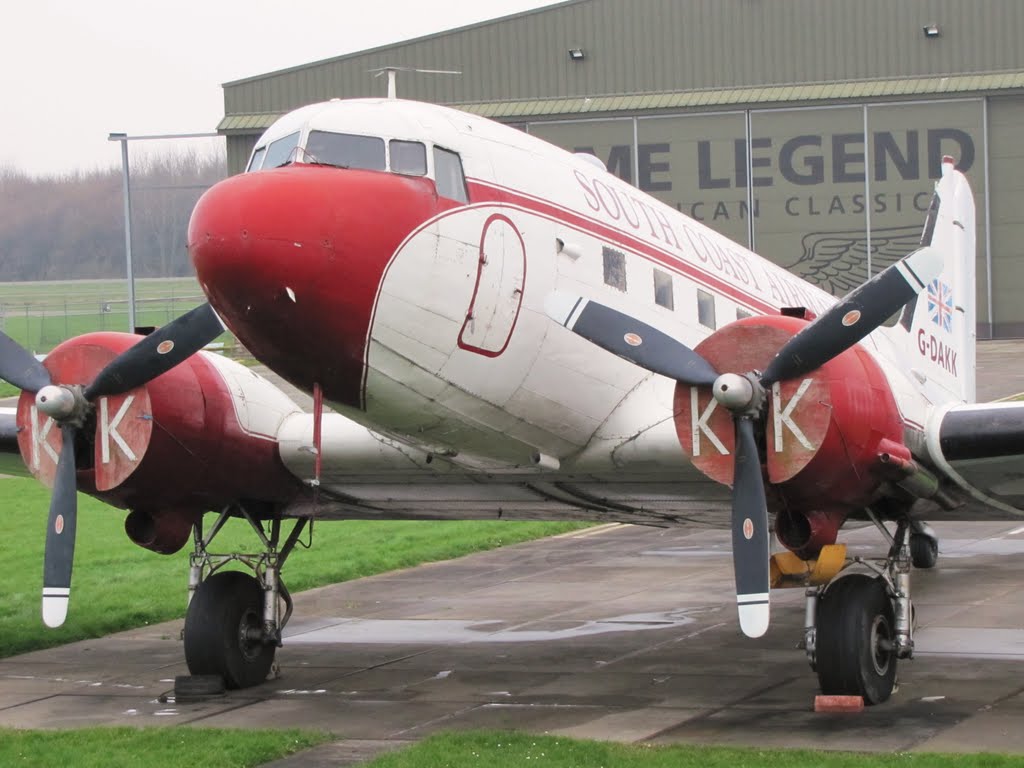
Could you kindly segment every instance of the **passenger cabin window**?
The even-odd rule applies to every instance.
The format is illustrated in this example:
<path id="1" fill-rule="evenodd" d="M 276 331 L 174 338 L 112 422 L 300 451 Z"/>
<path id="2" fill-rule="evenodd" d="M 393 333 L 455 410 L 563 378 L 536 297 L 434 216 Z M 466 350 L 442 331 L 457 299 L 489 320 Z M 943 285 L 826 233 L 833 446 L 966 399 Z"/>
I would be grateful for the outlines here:
<path id="1" fill-rule="evenodd" d="M 385 147 L 383 139 L 377 137 L 316 131 L 311 131 L 306 142 L 305 155 L 307 162 L 344 168 L 375 170 L 386 170 Z"/>
<path id="2" fill-rule="evenodd" d="M 434 146 L 433 152 L 435 176 L 438 195 L 456 200 L 465 203 L 469 202 L 460 156 L 454 152 Z"/>
<path id="3" fill-rule="evenodd" d="M 713 294 L 700 289 L 697 290 L 698 310 L 698 319 L 701 324 L 712 329 L 716 329 L 715 303 Z"/>
<path id="4" fill-rule="evenodd" d="M 294 159 L 293 154 L 298 144 L 299 138 L 299 133 L 295 132 L 273 142 L 267 147 L 263 162 L 260 168 L 265 169 L 275 168 L 286 164 L 290 162 Z"/>
<path id="5" fill-rule="evenodd" d="M 654 295 L 656 304 L 670 310 L 674 310 L 674 301 L 673 284 L 671 275 L 655 268 L 653 272 L 654 280 Z"/>
<path id="6" fill-rule="evenodd" d="M 401 174 L 421 176 L 427 174 L 427 162 L 425 145 L 419 142 L 399 140 L 391 140 L 389 144 L 390 156 L 390 165 L 393 172 Z"/>
<path id="7" fill-rule="evenodd" d="M 256 149 L 248 166 L 247 171 L 254 171 L 260 169 L 267 150 L 265 146 Z"/>
<path id="8" fill-rule="evenodd" d="M 625 265 L 625 257 L 623 253 L 614 249 L 605 246 L 602 251 L 603 257 L 604 283 L 619 290 L 625 292 L 627 288 Z"/>
<path id="9" fill-rule="evenodd" d="M 750 312 L 740 308 L 737 308 L 736 312 L 736 316 L 737 320 L 751 317 L 752 315 Z"/>

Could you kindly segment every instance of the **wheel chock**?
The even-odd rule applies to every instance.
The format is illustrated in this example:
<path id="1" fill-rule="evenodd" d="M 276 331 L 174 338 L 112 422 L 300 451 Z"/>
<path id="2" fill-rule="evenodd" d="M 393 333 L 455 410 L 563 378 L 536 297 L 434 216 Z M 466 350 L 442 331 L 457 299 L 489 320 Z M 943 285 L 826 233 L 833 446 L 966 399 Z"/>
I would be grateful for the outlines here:
<path id="1" fill-rule="evenodd" d="M 843 713 L 864 711 L 865 706 L 863 696 L 839 695 L 819 695 L 815 697 L 814 706 L 815 713 L 835 713 L 839 712 Z"/>
<path id="2" fill-rule="evenodd" d="M 225 685 L 223 677 L 219 675 L 182 675 L 175 678 L 174 694 L 176 703 L 183 704 L 203 702 L 214 696 L 220 696 L 225 694 Z"/>

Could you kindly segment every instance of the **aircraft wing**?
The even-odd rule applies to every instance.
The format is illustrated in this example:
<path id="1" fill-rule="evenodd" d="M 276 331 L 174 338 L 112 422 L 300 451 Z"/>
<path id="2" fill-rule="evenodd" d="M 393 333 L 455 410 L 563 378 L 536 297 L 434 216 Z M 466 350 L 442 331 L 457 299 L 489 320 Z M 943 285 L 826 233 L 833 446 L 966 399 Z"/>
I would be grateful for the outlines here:
<path id="1" fill-rule="evenodd" d="M 944 406 L 934 412 L 927 430 L 927 451 L 932 463 L 972 499 L 1013 517 L 1024 516 L 1024 402 L 1008 402 Z"/>
<path id="2" fill-rule="evenodd" d="M 0 475 L 9 475 L 28 476 L 29 473 L 20 456 L 17 439 L 16 412 L 15 407 L 0 407 Z"/>

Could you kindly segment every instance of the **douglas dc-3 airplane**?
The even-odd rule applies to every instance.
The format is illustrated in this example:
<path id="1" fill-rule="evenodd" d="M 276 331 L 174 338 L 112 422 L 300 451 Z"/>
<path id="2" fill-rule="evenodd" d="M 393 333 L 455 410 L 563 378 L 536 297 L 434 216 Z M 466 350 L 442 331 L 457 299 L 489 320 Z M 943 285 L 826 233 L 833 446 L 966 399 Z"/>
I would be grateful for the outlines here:
<path id="1" fill-rule="evenodd" d="M 293 608 L 280 570 L 311 520 L 417 518 L 587 519 L 651 524 L 731 527 L 739 626 L 751 638 L 767 631 L 770 588 L 798 584 L 808 595 L 803 645 L 824 693 L 860 695 L 873 704 L 891 696 L 898 661 L 914 651 L 910 570 L 934 566 L 939 546 L 925 519 L 1018 519 L 1024 515 L 1024 405 L 974 405 L 974 206 L 967 180 L 946 157 L 918 249 L 839 301 L 605 172 L 596 158 L 570 154 L 517 130 L 444 107 L 406 101 L 359 99 L 306 106 L 281 118 L 259 139 L 246 172 L 216 184 L 197 202 L 188 231 L 189 251 L 208 303 L 147 336 L 95 332 L 62 343 L 41 362 L 8 338 L 0 338 L 0 376 L 23 390 L 17 408 L 0 419 L 0 442 L 54 491 L 47 532 L 42 611 L 47 625 L 60 625 L 68 609 L 76 519 L 76 488 L 128 512 L 124 527 L 133 542 L 158 552 L 171 553 L 194 541 L 183 649 L 191 673 L 222 675 L 230 688 L 255 685 L 265 679 Z M 263 363 L 314 397 L 311 415 L 248 368 L 201 349 L 226 326 Z M 876 561 L 848 558 L 836 535 L 848 519 L 870 520 L 888 540 L 888 556 Z M 261 541 L 258 553 L 211 554 L 211 542 L 232 515 L 247 518 Z M 255 575 L 220 568 L 232 560 L 250 565 Z M 782 547 L 771 555 L 770 525 Z"/>

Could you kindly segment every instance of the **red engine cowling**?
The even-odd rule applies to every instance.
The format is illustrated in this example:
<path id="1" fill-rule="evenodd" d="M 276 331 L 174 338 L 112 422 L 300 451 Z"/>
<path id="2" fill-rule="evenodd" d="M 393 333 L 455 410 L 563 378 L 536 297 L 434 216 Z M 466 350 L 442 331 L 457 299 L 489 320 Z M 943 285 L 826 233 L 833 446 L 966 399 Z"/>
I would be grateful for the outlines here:
<path id="1" fill-rule="evenodd" d="M 99 398 L 75 446 L 79 489 L 111 505 L 131 510 L 125 524 L 128 535 L 139 545 L 167 554 L 179 550 L 188 540 L 192 525 L 205 511 L 218 509 L 239 500 L 283 505 L 303 491 L 301 484 L 282 464 L 274 435 L 255 433 L 240 422 L 228 373 L 234 365 L 251 379 L 254 375 L 235 363 L 198 354 L 148 383 L 121 395 Z M 110 360 L 139 341 L 137 336 L 118 333 L 92 333 L 66 341 L 51 352 L 43 362 L 56 385 L 88 384 Z M 51 488 L 61 446 L 61 433 L 52 420 L 36 411 L 33 394 L 23 392 L 18 405 L 19 447 L 24 461 L 35 477 Z"/>
<path id="2" fill-rule="evenodd" d="M 762 420 L 769 504 L 776 511 L 776 533 L 782 543 L 801 557 L 814 558 L 824 545 L 834 543 L 839 529 L 851 510 L 861 508 L 877 496 L 883 480 L 878 471 L 880 450 L 903 445 L 903 423 L 885 376 L 871 355 L 857 344 L 802 378 L 776 383 L 768 393 Z M 697 468 L 719 482 L 732 485 L 734 435 L 731 414 L 715 402 L 709 387 L 677 386 L 675 394 L 676 426 L 681 443 Z M 763 316 L 740 320 L 719 330 L 695 348 L 721 372 L 746 372 L 764 369 L 785 341 L 807 325 L 804 319 L 782 316 Z"/>

